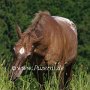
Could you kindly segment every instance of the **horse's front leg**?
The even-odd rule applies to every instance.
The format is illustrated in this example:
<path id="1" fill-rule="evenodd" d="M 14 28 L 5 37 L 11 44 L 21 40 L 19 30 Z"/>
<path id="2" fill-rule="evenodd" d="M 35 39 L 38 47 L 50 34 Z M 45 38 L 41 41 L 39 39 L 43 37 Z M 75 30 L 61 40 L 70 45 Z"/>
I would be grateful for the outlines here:
<path id="1" fill-rule="evenodd" d="M 44 83 L 44 79 L 43 74 L 44 72 L 40 70 L 37 70 L 33 71 L 33 72 L 36 78 L 39 83 L 39 89 L 41 90 L 45 90 Z"/>

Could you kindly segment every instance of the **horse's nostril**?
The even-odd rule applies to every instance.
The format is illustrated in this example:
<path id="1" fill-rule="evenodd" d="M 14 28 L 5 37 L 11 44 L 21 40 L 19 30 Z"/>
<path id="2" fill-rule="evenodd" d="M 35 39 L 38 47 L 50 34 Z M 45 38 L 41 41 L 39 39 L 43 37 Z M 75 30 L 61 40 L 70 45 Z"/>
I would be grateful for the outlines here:
<path id="1" fill-rule="evenodd" d="M 14 83 L 17 79 L 17 77 L 13 74 L 10 73 L 9 76 L 9 80 L 13 81 Z"/>
<path id="2" fill-rule="evenodd" d="M 10 80 L 14 82 L 17 80 L 17 77 L 9 77 L 9 81 Z"/>
<path id="3" fill-rule="evenodd" d="M 11 80 L 11 81 L 15 82 L 18 78 L 17 77 Z"/>

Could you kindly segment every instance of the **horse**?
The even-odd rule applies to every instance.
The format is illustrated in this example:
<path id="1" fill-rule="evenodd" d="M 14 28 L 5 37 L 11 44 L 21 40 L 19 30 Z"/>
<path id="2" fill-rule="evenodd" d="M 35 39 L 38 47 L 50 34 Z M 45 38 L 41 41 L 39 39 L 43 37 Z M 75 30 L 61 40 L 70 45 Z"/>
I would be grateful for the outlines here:
<path id="1" fill-rule="evenodd" d="M 60 90 L 64 90 L 65 86 L 65 85 L 70 79 L 71 75 L 72 67 L 76 60 L 77 52 L 77 47 L 78 43 L 77 36 L 77 32 L 76 25 L 70 20 L 66 18 L 57 16 L 50 16 L 52 15 L 48 12 L 44 11 L 39 11 L 36 15 L 34 19 L 32 20 L 32 24 L 22 33 L 21 29 L 17 24 L 17 28 L 16 31 L 18 35 L 19 39 L 15 44 L 13 50 L 14 48 L 15 57 L 13 62 L 12 67 L 15 66 L 16 68 L 15 70 L 11 70 L 10 73 L 11 80 L 15 80 L 17 78 L 21 75 L 23 71 L 22 69 L 18 69 L 17 67 L 22 67 L 25 63 L 26 62 L 28 57 L 31 57 L 30 60 L 29 60 L 32 66 L 38 65 L 39 66 L 41 65 L 45 67 L 46 66 L 51 66 L 60 67 L 60 70 L 58 74 L 62 79 L 60 81 Z M 43 84 L 43 82 L 41 74 L 43 72 L 42 70 L 39 74 L 39 83 L 42 84 Z M 39 60 L 36 60 L 36 58 L 39 58 Z"/>

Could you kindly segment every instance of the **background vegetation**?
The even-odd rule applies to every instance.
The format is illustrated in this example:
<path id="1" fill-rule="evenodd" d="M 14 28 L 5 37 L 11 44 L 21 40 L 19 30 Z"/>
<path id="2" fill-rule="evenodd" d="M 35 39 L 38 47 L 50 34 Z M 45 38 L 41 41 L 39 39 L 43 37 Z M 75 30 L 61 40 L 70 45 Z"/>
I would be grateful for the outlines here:
<path id="1" fill-rule="evenodd" d="M 15 29 L 16 24 L 19 24 L 23 31 L 30 25 L 31 21 L 33 18 L 35 13 L 39 11 L 40 10 L 45 11 L 43 10 L 47 10 L 50 11 L 51 15 L 61 16 L 64 17 L 68 18 L 74 22 L 76 24 L 78 33 L 78 53 L 77 62 L 76 62 L 78 66 L 77 67 L 80 65 L 84 65 L 83 66 L 88 68 L 88 72 L 90 72 L 90 60 L 89 62 L 90 56 L 90 21 L 90 1 L 88 0 L 0 0 L 0 61 L 2 66 L 3 60 L 6 65 L 4 67 L 0 66 L 2 68 L 6 70 L 5 68 L 9 66 L 11 61 L 12 61 L 13 53 L 13 46 L 18 39 Z M 29 81 L 28 83 L 27 79 L 24 79 L 26 81 L 22 84 L 26 86 L 26 82 L 28 86 L 30 83 Z M 2 76 L 1 72 L 2 73 L 5 73 L 0 69 L 0 80 Z M 11 86 L 11 83 L 13 82 L 8 81 L 6 85 L 10 86 L 9 85 L 9 82 Z M 71 89 L 74 90 L 87 90 L 85 89 Z M 0 89 L 1 90 L 7 90 L 9 89 Z M 20 89 L 23 90 L 29 90 L 29 89 Z M 18 84 L 22 83 L 22 82 L 18 81 L 19 83 Z M 27 76 L 23 78 L 26 78 L 29 76 Z M 34 90 L 35 89 L 31 89 L 30 90 Z M 23 81 L 23 80 L 22 78 L 21 81 Z M 36 86 L 38 85 L 36 84 L 35 84 Z M 74 80 L 76 77 L 75 75 L 75 77 Z M 37 90 L 36 88 L 35 90 Z M 54 90 L 53 88 L 52 90 Z M 13 87 L 13 84 L 12 85 Z M 74 85 L 75 87 L 75 84 Z M 1 85 L 0 87 L 1 88 Z"/>

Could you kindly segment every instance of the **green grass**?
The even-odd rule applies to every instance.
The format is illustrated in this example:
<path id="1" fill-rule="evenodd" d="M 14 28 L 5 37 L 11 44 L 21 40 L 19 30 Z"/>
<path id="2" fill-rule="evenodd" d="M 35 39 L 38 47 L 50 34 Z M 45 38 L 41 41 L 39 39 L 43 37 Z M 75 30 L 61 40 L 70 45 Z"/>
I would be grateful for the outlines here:
<path id="1" fill-rule="evenodd" d="M 12 90 L 13 84 L 14 83 L 9 80 L 8 79 L 8 74 L 5 67 L 3 67 L 3 64 L 0 64 L 0 90 Z"/>
<path id="2" fill-rule="evenodd" d="M 88 76 L 90 75 L 87 73 L 85 68 L 81 66 L 82 67 L 76 67 L 75 69 L 75 73 L 74 71 L 73 77 L 70 83 L 71 90 L 90 90 L 90 82 L 89 84 L 90 78 Z"/>
<path id="3" fill-rule="evenodd" d="M 6 68 L 3 64 L 2 62 L 0 65 L 0 90 L 39 90 L 39 84 L 34 77 L 31 71 L 29 75 L 27 75 L 27 74 L 23 76 L 22 76 L 14 83 L 8 79 L 8 72 Z M 81 67 L 76 66 L 74 70 L 73 69 L 73 74 L 72 79 L 70 83 L 70 90 L 90 90 L 90 76 L 87 72 L 85 68 L 81 66 Z M 59 79 L 58 81 L 55 74 L 55 72 L 52 77 L 53 78 L 50 78 L 47 82 L 46 80 L 44 87 L 45 85 L 45 90 L 58 90 Z"/>

